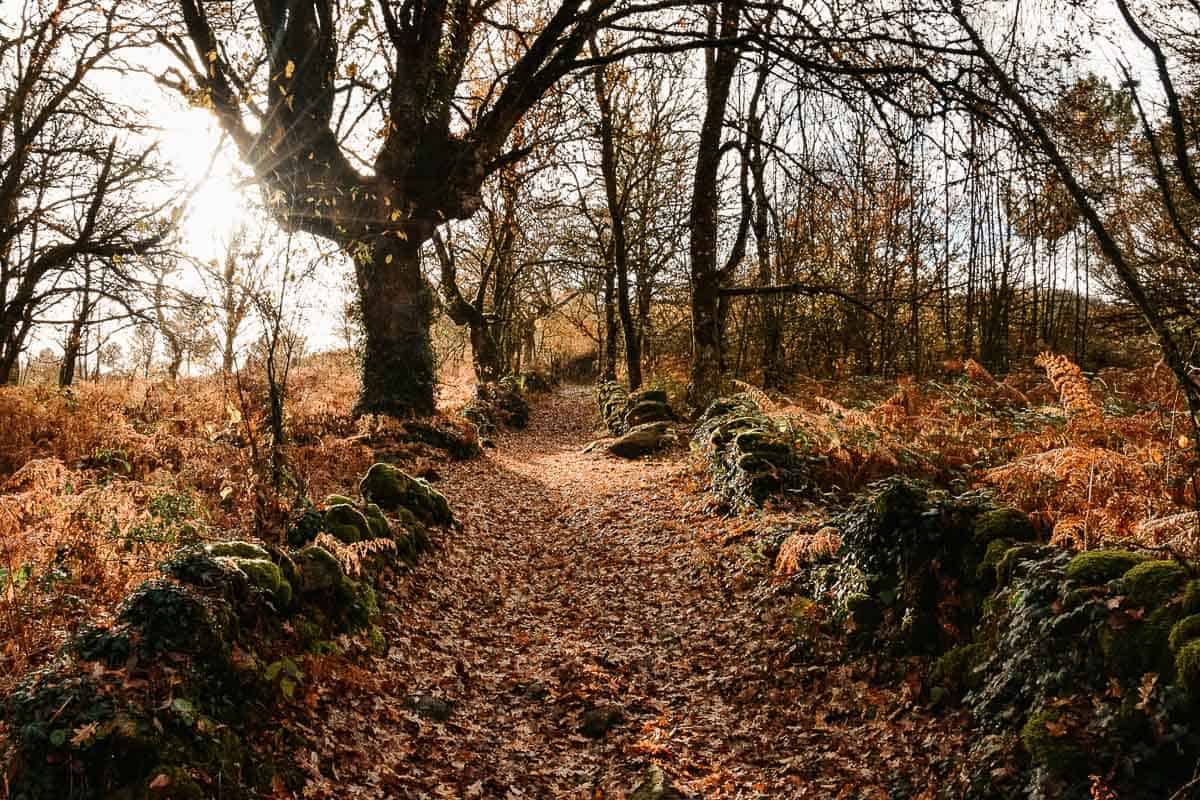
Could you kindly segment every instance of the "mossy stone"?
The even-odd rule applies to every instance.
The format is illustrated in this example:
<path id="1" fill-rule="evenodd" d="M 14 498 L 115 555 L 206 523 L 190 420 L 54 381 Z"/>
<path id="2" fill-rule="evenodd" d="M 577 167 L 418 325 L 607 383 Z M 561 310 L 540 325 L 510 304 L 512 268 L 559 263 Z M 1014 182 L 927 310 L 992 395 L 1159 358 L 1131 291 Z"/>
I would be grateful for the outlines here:
<path id="1" fill-rule="evenodd" d="M 1182 609 L 1185 614 L 1191 614 L 1200 613 L 1200 579 L 1195 579 L 1188 582 L 1185 588 L 1182 603 Z"/>
<path id="2" fill-rule="evenodd" d="M 1200 614 L 1192 614 L 1181 619 L 1171 630 L 1168 641 L 1170 649 L 1174 652 L 1178 652 L 1181 648 L 1189 642 L 1200 637 Z"/>
<path id="3" fill-rule="evenodd" d="M 364 515 L 367 520 L 371 538 L 391 538 L 391 525 L 381 508 L 376 503 L 368 503 L 364 510 Z"/>
<path id="4" fill-rule="evenodd" d="M 411 476 L 391 464 L 377 463 L 370 468 L 360 483 L 360 493 L 370 502 L 377 503 L 384 511 L 394 511 L 400 508 L 406 508 L 430 524 L 447 525 L 453 523 L 453 515 L 445 498 L 425 481 Z"/>
<path id="5" fill-rule="evenodd" d="M 999 586 L 1006 586 L 1015 577 L 1018 566 L 1022 561 L 1036 558 L 1038 550 L 1035 545 L 1024 544 L 1007 549 L 996 564 L 996 581 Z"/>
<path id="6" fill-rule="evenodd" d="M 1179 617 L 1178 608 L 1163 607 L 1125 628 L 1117 629 L 1107 626 L 1101 628 L 1098 639 L 1107 664 L 1118 675 L 1135 678 L 1147 672 L 1156 672 L 1168 677 L 1172 671 L 1171 654 L 1169 643 L 1170 634 Z"/>
<path id="7" fill-rule="evenodd" d="M 1187 642 L 1182 646 L 1176 655 L 1175 662 L 1177 681 L 1187 691 L 1193 702 L 1200 702 L 1200 639 Z"/>
<path id="8" fill-rule="evenodd" d="M 308 545 L 293 555 L 300 581 L 299 588 L 301 592 L 308 593 L 330 590 L 339 585 L 345 577 L 343 569 L 335 557 L 324 548 L 316 545 Z"/>
<path id="9" fill-rule="evenodd" d="M 1062 722 L 1063 714 L 1057 709 L 1044 709 L 1030 716 L 1022 728 L 1021 737 L 1022 743 L 1034 762 L 1056 775 L 1067 776 L 1078 772 L 1087 763 L 1087 752 L 1080 743 L 1073 738 L 1069 732 L 1065 735 L 1056 735 L 1058 727 Z"/>
<path id="10" fill-rule="evenodd" d="M 325 498 L 323 505 L 327 508 L 338 505 L 346 505 L 355 506 L 357 502 L 348 496 L 338 494 L 331 494 Z"/>
<path id="11" fill-rule="evenodd" d="M 1037 531 L 1029 517 L 1018 509 L 1012 508 L 998 508 L 979 514 L 974 520 L 972 537 L 977 547 L 984 548 L 996 540 L 1003 539 L 1021 542 L 1034 541 L 1037 537 Z"/>
<path id="12" fill-rule="evenodd" d="M 1147 560 L 1146 555 L 1126 550 L 1098 550 L 1083 552 L 1075 556 L 1067 566 L 1065 572 L 1066 579 L 1085 585 L 1100 585 L 1123 575 L 1133 567 Z"/>
<path id="13" fill-rule="evenodd" d="M 292 586 L 284 577 L 282 569 L 276 564 L 266 558 L 235 558 L 230 560 L 234 566 L 242 571 L 248 578 L 251 584 L 270 596 L 281 609 L 286 607 L 290 604 L 293 593 Z"/>
<path id="14" fill-rule="evenodd" d="M 251 542 L 241 541 L 225 541 L 208 544 L 205 548 L 209 555 L 216 557 L 225 557 L 247 559 L 269 559 L 269 554 L 264 548 Z"/>
<path id="15" fill-rule="evenodd" d="M 225 603 L 209 600 L 185 586 L 158 579 L 145 581 L 124 600 L 118 613 L 118 620 L 138 633 L 138 644 L 144 654 L 156 655 L 164 652 L 175 651 L 215 658 L 228 651 L 230 635 L 236 624 L 232 611 Z"/>
<path id="16" fill-rule="evenodd" d="M 352 544 L 370 537 L 370 526 L 366 517 L 361 511 L 349 504 L 339 504 L 328 507 L 324 515 L 324 527 L 327 532 L 345 544 Z"/>
<path id="17" fill-rule="evenodd" d="M 982 679 L 973 671 L 986 657 L 986 646 L 979 642 L 956 646 L 945 653 L 935 661 L 929 676 L 930 682 L 935 685 L 954 689 L 965 690 L 977 687 Z"/>
<path id="18" fill-rule="evenodd" d="M 1122 579 L 1128 604 L 1145 608 L 1155 607 L 1163 604 L 1176 594 L 1188 580 L 1188 574 L 1182 566 L 1172 561 L 1143 561 L 1125 572 Z"/>
<path id="19" fill-rule="evenodd" d="M 986 579 L 994 579 L 996 575 L 996 569 L 1006 553 L 1015 546 L 1015 541 L 1009 538 L 998 538 L 987 542 L 985 551 L 975 571 L 977 578 Z"/>
<path id="20" fill-rule="evenodd" d="M 631 394 L 629 399 L 632 405 L 644 402 L 652 402 L 664 404 L 668 404 L 669 401 L 667 391 L 661 388 L 650 388 L 642 389 Z"/>

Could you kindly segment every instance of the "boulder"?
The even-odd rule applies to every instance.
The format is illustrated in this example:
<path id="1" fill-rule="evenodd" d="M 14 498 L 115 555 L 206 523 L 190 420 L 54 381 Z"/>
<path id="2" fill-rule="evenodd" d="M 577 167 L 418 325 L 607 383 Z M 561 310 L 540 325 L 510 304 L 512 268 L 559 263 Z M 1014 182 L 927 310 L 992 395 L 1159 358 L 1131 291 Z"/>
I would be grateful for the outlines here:
<path id="1" fill-rule="evenodd" d="M 324 514 L 324 530 L 340 541 L 346 544 L 352 544 L 365 539 L 372 538 L 370 525 L 365 515 L 358 509 L 351 505 L 343 503 L 328 507 Z"/>
<path id="2" fill-rule="evenodd" d="M 411 476 L 393 465 L 378 463 L 370 468 L 360 483 L 360 491 L 364 498 L 386 511 L 394 511 L 401 508 L 409 510 L 427 524 L 448 525 L 453 522 L 453 515 L 445 498 L 425 481 Z"/>
<path id="3" fill-rule="evenodd" d="M 668 777 L 658 765 L 652 765 L 646 770 L 642 781 L 629 796 L 629 800 L 684 800 L 684 796 L 672 786 Z"/>
<path id="4" fill-rule="evenodd" d="M 675 442 L 675 432 L 668 422 L 660 421 L 639 425 L 607 444 L 605 448 L 608 453 L 622 458 L 633 459 L 658 450 Z"/>

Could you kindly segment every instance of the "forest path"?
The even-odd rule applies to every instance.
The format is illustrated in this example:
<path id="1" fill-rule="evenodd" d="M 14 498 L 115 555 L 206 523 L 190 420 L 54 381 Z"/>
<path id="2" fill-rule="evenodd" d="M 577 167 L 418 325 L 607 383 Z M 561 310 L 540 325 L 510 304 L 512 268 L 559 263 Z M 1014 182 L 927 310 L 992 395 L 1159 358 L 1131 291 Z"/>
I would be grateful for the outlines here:
<path id="1" fill-rule="evenodd" d="M 329 677 L 309 735 L 321 751 L 310 755 L 309 797 L 621 798 L 636 786 L 649 763 L 661 764 L 678 788 L 695 797 L 887 797 L 890 789 L 912 797 L 948 764 L 958 743 L 943 724 L 919 715 L 899 693 L 879 690 L 851 669 L 789 662 L 795 639 L 785 614 L 765 612 L 754 602 L 753 581 L 730 580 L 716 544 L 728 523 L 706 512 L 679 452 L 658 460 L 628 462 L 580 451 L 595 433 L 596 415 L 589 393 L 572 388 L 538 404 L 527 431 L 506 433 L 485 457 L 449 466 L 439 483 L 464 528 L 438 535 L 436 548 L 384 600 L 381 623 L 389 650 L 366 667 L 340 669 Z"/>

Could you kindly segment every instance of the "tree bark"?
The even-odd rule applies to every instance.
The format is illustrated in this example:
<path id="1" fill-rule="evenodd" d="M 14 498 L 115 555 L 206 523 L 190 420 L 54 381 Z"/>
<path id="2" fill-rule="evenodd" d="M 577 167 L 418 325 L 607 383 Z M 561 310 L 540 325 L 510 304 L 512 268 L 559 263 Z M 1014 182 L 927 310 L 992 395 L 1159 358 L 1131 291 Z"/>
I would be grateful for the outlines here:
<path id="1" fill-rule="evenodd" d="M 706 51 L 705 73 L 707 96 L 697 151 L 689 219 L 691 234 L 689 250 L 690 262 L 692 326 L 692 357 L 689 402 L 693 408 L 703 409 L 719 394 L 723 361 L 721 311 L 720 306 L 722 275 L 717 265 L 718 221 L 719 206 L 718 175 L 721 158 L 721 136 L 732 79 L 739 55 L 732 47 Z M 722 39 L 737 36 L 740 12 L 740 0 L 723 0 L 710 14 L 710 34 L 718 31 Z"/>
<path id="2" fill-rule="evenodd" d="M 421 271 L 419 242 L 383 235 L 375 237 L 369 261 L 357 263 L 357 277 L 362 309 L 364 340 L 362 360 L 362 390 L 355 408 L 355 414 L 377 414 L 401 417 L 412 414 L 429 415 L 434 412 L 435 369 L 430 334 L 433 300 Z"/>

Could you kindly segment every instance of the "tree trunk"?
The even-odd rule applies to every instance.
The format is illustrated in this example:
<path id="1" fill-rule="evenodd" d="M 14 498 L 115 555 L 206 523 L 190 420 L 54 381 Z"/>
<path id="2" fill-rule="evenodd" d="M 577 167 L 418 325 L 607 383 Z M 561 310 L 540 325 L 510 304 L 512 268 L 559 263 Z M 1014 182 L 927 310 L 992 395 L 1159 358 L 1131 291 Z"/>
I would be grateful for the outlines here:
<path id="1" fill-rule="evenodd" d="M 605 326 L 604 337 L 605 343 L 603 365 L 601 377 L 603 381 L 616 381 L 617 343 L 617 334 L 618 330 L 614 298 L 615 270 L 609 269 L 606 273 L 606 279 L 603 296 L 605 319 Z"/>
<path id="2" fill-rule="evenodd" d="M 358 264 L 357 275 L 361 299 L 364 338 L 361 393 L 355 408 L 355 414 L 378 414 L 398 417 L 434 414 L 435 369 L 430 335 L 433 301 L 421 271 L 419 243 L 414 236 L 406 241 L 395 237 L 377 236 L 373 243 L 371 261 Z"/>
<path id="3" fill-rule="evenodd" d="M 471 344 L 472 348 L 473 366 L 477 382 L 483 383 L 499 380 L 504 375 L 504 366 L 501 351 L 491 329 L 482 315 L 470 317 L 468 323 Z"/>
<path id="4" fill-rule="evenodd" d="M 692 357 L 689 402 L 693 408 L 703 409 L 719 394 L 723 359 L 720 291 L 723 276 L 717 266 L 718 216 L 720 201 L 717 183 L 721 154 L 721 137 L 731 82 L 738 60 L 738 52 L 731 47 L 706 52 L 706 106 L 698 144 L 689 221 L 691 232 L 689 251 L 690 261 L 692 327 Z M 718 21 L 715 9 L 710 19 L 710 33 L 719 33 L 723 39 L 737 34 L 740 11 L 739 0 L 723 0 L 720 4 Z"/>

